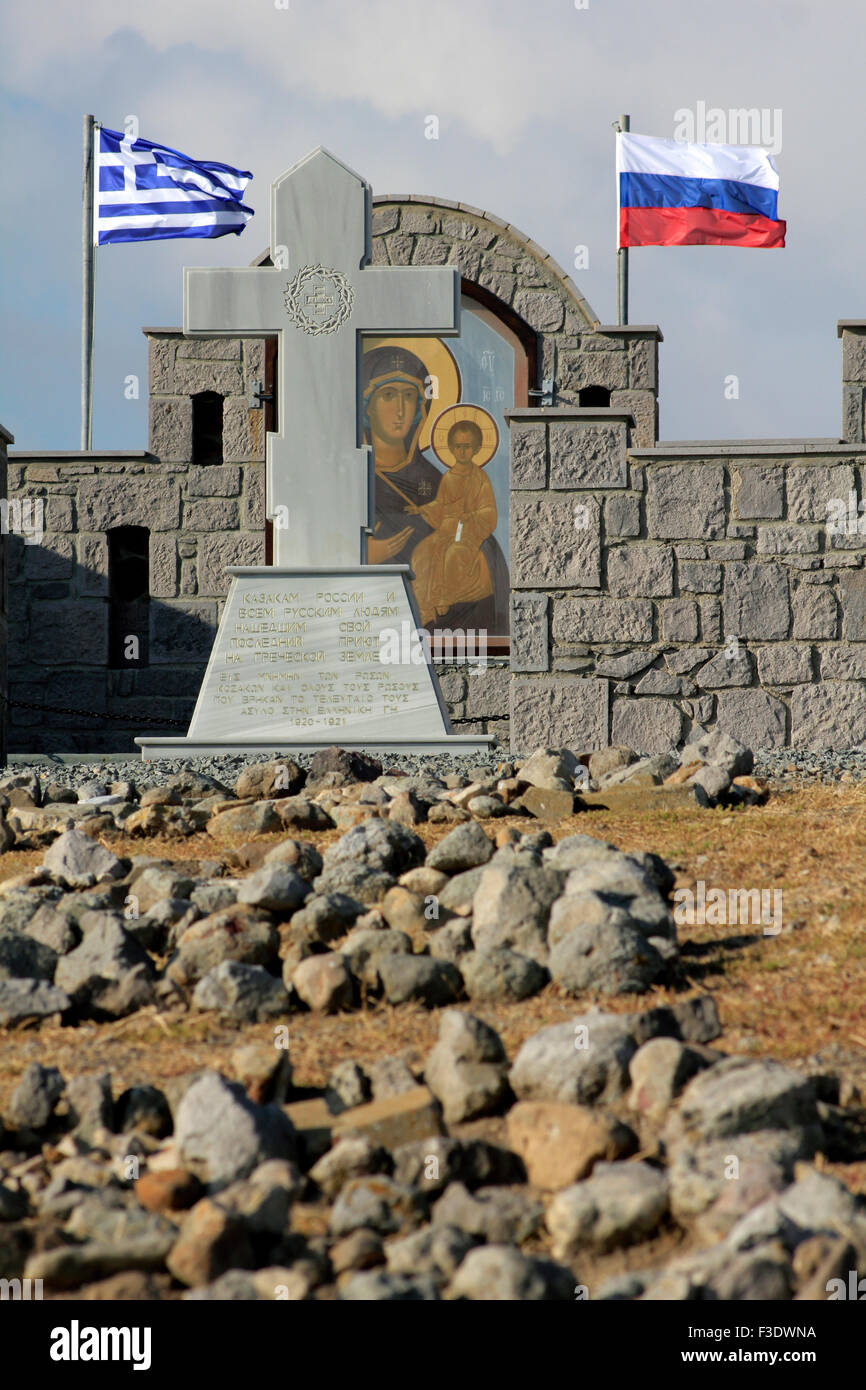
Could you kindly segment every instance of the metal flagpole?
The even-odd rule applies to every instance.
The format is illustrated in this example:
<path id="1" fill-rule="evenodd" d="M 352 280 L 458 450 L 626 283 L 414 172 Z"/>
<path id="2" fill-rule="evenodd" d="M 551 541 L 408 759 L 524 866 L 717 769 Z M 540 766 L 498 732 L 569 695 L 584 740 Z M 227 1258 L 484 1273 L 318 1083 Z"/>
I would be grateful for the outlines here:
<path id="1" fill-rule="evenodd" d="M 617 246 L 617 297 L 618 325 L 626 325 L 628 321 L 628 249 Z M 620 116 L 614 126 L 618 132 L 628 132 L 630 128 L 630 117 L 627 113 Z M 617 167 L 617 244 L 619 243 L 620 199 L 620 190 L 619 171 Z"/>
<path id="2" fill-rule="evenodd" d="M 83 116 L 83 185 L 82 208 L 82 322 L 81 345 L 82 372 L 81 387 L 81 449 L 88 452 L 92 446 L 93 346 L 94 306 L 94 246 L 93 223 L 94 189 L 94 134 L 97 124 L 92 114 Z"/>

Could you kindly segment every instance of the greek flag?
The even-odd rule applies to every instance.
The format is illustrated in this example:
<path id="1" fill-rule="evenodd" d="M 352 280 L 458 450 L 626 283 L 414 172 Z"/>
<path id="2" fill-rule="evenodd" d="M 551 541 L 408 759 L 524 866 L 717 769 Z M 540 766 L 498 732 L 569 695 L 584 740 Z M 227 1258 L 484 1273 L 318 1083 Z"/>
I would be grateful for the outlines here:
<path id="1" fill-rule="evenodd" d="M 252 174 L 221 163 L 194 160 L 173 149 L 141 139 L 133 140 L 120 133 L 98 126 L 95 152 L 94 245 L 184 237 L 217 237 L 230 233 L 240 233 L 254 212 L 240 201 Z"/>

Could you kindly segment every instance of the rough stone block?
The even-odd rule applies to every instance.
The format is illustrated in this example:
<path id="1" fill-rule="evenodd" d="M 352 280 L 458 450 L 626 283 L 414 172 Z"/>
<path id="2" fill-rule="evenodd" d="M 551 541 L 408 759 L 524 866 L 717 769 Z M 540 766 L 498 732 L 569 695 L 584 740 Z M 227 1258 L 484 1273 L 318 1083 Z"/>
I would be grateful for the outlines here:
<path id="1" fill-rule="evenodd" d="M 688 538 L 720 539 L 725 533 L 724 469 L 717 465 L 672 464 L 648 469 L 647 491 L 648 529 L 651 536 L 662 539 Z"/>
<path id="2" fill-rule="evenodd" d="M 549 601 L 546 595 L 511 593 L 511 636 L 510 663 L 512 672 L 536 672 L 549 670 L 548 611 Z"/>
<path id="3" fill-rule="evenodd" d="M 790 606 L 787 574 L 784 567 L 776 563 L 730 562 L 726 567 L 724 602 L 725 633 L 743 638 L 781 639 L 787 636 L 790 623 Z"/>
<path id="4" fill-rule="evenodd" d="M 866 680 L 866 646 L 845 644 L 823 648 L 821 655 L 821 677 L 823 681 L 850 680 Z"/>
<path id="5" fill-rule="evenodd" d="M 558 489 L 627 487 L 626 428 L 622 422 L 607 424 L 585 423 L 581 421 L 557 422 L 551 420 L 549 433 L 550 463 L 550 487 Z"/>
<path id="6" fill-rule="evenodd" d="M 640 642 L 651 641 L 653 637 L 653 604 L 647 599 L 621 600 L 601 596 L 600 598 L 567 598 L 554 601 L 553 636 L 556 644 L 561 645 L 590 642 Z"/>
<path id="7" fill-rule="evenodd" d="M 850 491 L 854 488 L 854 469 L 848 464 L 828 465 L 792 465 L 787 468 L 788 521 L 826 523 L 829 504 L 833 501 L 842 501 L 847 508 Z"/>
<path id="8" fill-rule="evenodd" d="M 49 534 L 45 534 L 37 545 L 26 544 L 24 548 L 25 562 L 25 575 L 28 583 L 50 580 L 68 579 L 72 576 L 74 565 L 74 543 L 70 537 Z"/>
<path id="9" fill-rule="evenodd" d="M 864 441 L 864 422 L 866 399 L 866 394 L 862 385 L 852 385 L 845 383 L 843 387 L 842 432 L 842 439 L 849 443 L 858 443 Z"/>
<path id="10" fill-rule="evenodd" d="M 842 333 L 842 377 L 844 381 L 866 382 L 866 338 L 862 333 L 845 328 Z"/>
<path id="11" fill-rule="evenodd" d="M 265 524 L 265 469 L 263 464 L 248 464 L 244 470 L 243 519 L 243 525 L 247 530 L 263 531 Z"/>
<path id="12" fill-rule="evenodd" d="M 177 597 L 178 565 L 177 545 L 175 537 L 166 535 L 157 535 L 152 538 L 149 551 L 150 579 L 150 594 L 155 597 Z"/>
<path id="13" fill-rule="evenodd" d="M 75 528 L 73 502 L 72 497 L 50 491 L 44 500 L 43 523 L 44 529 L 49 532 L 55 533 L 72 532 Z"/>
<path id="14" fill-rule="evenodd" d="M 263 410 L 250 410 L 246 398 L 235 398 L 225 401 L 223 412 L 223 458 L 227 463 L 236 462 L 259 461 L 264 460 L 264 437 Z"/>
<path id="15" fill-rule="evenodd" d="M 372 235 L 375 237 L 388 232 L 396 230 L 399 224 L 401 210 L 399 206 L 388 206 L 375 208 L 372 213 Z"/>
<path id="16" fill-rule="evenodd" d="M 838 605 L 834 594 L 829 588 L 801 584 L 795 591 L 792 598 L 793 620 L 793 638 L 798 639 L 833 639 L 837 636 L 838 616 Z"/>
<path id="17" fill-rule="evenodd" d="M 511 745 L 516 753 L 525 754 L 539 747 L 566 747 L 574 751 L 587 751 L 606 746 L 608 718 L 608 684 L 606 680 L 564 677 L 529 679 L 511 677 Z"/>
<path id="18" fill-rule="evenodd" d="M 547 482 L 547 437 L 546 426 L 542 423 L 529 423 L 515 419 L 511 424 L 511 489 L 545 489 Z"/>
<path id="19" fill-rule="evenodd" d="M 778 519 L 784 515 L 784 469 L 778 465 L 746 466 L 732 470 L 732 490 L 735 515 L 741 520 L 762 519 Z"/>
<path id="20" fill-rule="evenodd" d="M 721 690 L 717 696 L 717 726 L 721 731 L 731 734 L 747 747 L 756 750 L 786 746 L 786 707 L 782 701 L 760 689 Z"/>
<path id="21" fill-rule="evenodd" d="M 658 342 L 654 337 L 636 339 L 628 344 L 628 384 L 631 389 L 643 389 L 655 391 L 658 384 Z"/>
<path id="22" fill-rule="evenodd" d="M 757 553 L 764 555 L 794 556 L 815 555 L 820 551 L 820 529 L 816 526 L 798 525 L 782 526 L 758 526 Z"/>
<path id="23" fill-rule="evenodd" d="M 866 738 L 866 686 L 854 680 L 799 686 L 793 690 L 791 700 L 792 740 L 793 745 L 836 750 L 845 750 L 862 743 Z"/>
<path id="24" fill-rule="evenodd" d="M 661 620 L 661 639 L 666 642 L 695 642 L 698 637 L 698 607 L 696 601 L 684 599 L 674 599 L 669 602 L 659 605 Z"/>
<path id="25" fill-rule="evenodd" d="M 205 595 L 221 596 L 227 595 L 230 579 L 225 571 L 228 565 L 264 565 L 264 535 L 230 533 L 203 536 L 199 545 L 198 568 L 199 592 Z"/>
<path id="26" fill-rule="evenodd" d="M 716 562 L 680 560 L 678 564 L 678 575 L 679 587 L 681 591 L 696 593 L 720 593 L 722 585 L 722 566 Z"/>
<path id="27" fill-rule="evenodd" d="M 627 385 L 627 355 L 622 351 L 582 351 L 562 353 L 561 376 L 561 386 L 569 391 L 576 392 L 588 386 L 600 386 L 612 391 L 625 389 Z"/>
<path id="28" fill-rule="evenodd" d="M 640 510 L 640 496 L 635 493 L 609 495 L 605 500 L 604 507 L 605 533 L 608 538 L 631 538 L 639 536 L 641 523 Z"/>
<path id="29" fill-rule="evenodd" d="M 563 497 L 530 497 L 514 494 L 511 501 L 511 582 L 516 587 L 576 586 L 583 587 L 598 587 L 600 583 L 600 508 L 596 499 L 587 496 L 578 501 Z"/>
<path id="30" fill-rule="evenodd" d="M 231 529 L 239 527 L 239 511 L 238 502 L 234 499 L 215 498 L 184 502 L 183 521 L 184 530 L 188 532 L 211 532 Z"/>
<path id="31" fill-rule="evenodd" d="M 671 699 L 653 698 L 621 698 L 614 701 L 612 713 L 611 740 L 612 745 L 629 747 L 640 753 L 649 754 L 666 752 L 677 745 L 683 735 L 683 717 L 677 705 Z"/>
<path id="32" fill-rule="evenodd" d="M 177 337 L 165 338 L 150 337 L 148 341 L 149 376 L 149 391 L 151 395 L 164 393 L 171 394 L 175 391 L 173 380 L 178 341 Z"/>
<path id="33" fill-rule="evenodd" d="M 150 452 L 164 461 L 189 461 L 192 456 L 192 403 L 189 397 L 151 397 L 149 404 L 149 422 L 148 445 Z"/>
<path id="34" fill-rule="evenodd" d="M 38 664 L 55 667 L 62 664 L 75 665 L 104 665 L 107 661 L 107 607 L 103 601 L 78 599 L 67 603 L 35 600 L 31 603 L 28 658 Z"/>
<path id="35" fill-rule="evenodd" d="M 721 603 L 718 598 L 713 597 L 700 600 L 701 622 L 701 637 L 704 642 L 719 642 L 722 637 Z"/>
<path id="36" fill-rule="evenodd" d="M 509 693 L 510 675 L 508 667 L 495 667 L 489 666 L 485 668 L 479 667 L 471 667 L 468 672 L 467 679 L 468 692 L 466 713 L 469 718 L 507 718 L 509 711 Z"/>
<path id="37" fill-rule="evenodd" d="M 240 344 L 235 340 L 237 350 L 235 361 L 216 360 L 212 358 L 204 359 L 181 358 L 179 353 L 176 360 L 173 386 L 177 394 L 190 396 L 203 392 L 215 392 L 225 397 L 244 394 L 244 386 L 240 362 Z"/>
<path id="38" fill-rule="evenodd" d="M 842 636 L 849 641 L 866 641 L 866 570 L 856 570 L 846 574 L 842 580 L 841 589 L 843 627 Z"/>
<path id="39" fill-rule="evenodd" d="M 611 550 L 608 555 L 608 587 L 612 596 L 665 597 L 673 594 L 673 550 L 668 546 L 638 544 L 621 546 Z"/>
<path id="40" fill-rule="evenodd" d="M 174 603 L 163 602 L 151 605 L 150 659 L 152 664 L 205 663 L 210 656 L 217 624 L 216 603 L 183 601 Z"/>
<path id="41" fill-rule="evenodd" d="M 551 291 L 521 290 L 515 295 L 514 306 L 515 310 L 522 319 L 538 332 L 545 333 L 555 332 L 561 328 L 564 322 L 565 308 L 562 296 Z"/>
<path id="42" fill-rule="evenodd" d="M 106 539 L 103 535 L 80 534 L 78 538 L 78 577 L 79 591 L 83 594 L 102 597 L 108 594 L 108 548 Z"/>
<path id="43" fill-rule="evenodd" d="M 150 475 L 118 476 L 101 476 L 82 479 L 78 490 L 78 514 L 81 531 L 106 532 L 116 527 L 130 525 L 146 527 L 152 532 L 177 530 L 180 524 L 180 490 L 174 477 Z"/>
<path id="44" fill-rule="evenodd" d="M 738 644 L 735 650 L 726 648 L 716 654 L 694 674 L 694 679 L 697 685 L 703 689 L 714 689 L 750 685 L 754 676 L 754 659 L 752 654 Z"/>
<path id="45" fill-rule="evenodd" d="M 813 678 L 811 648 L 807 645 L 799 645 L 784 643 L 762 648 L 758 653 L 758 673 L 761 686 L 783 686 L 811 682 Z"/>
<path id="46" fill-rule="evenodd" d="M 658 403 L 654 392 L 631 390 L 617 390 L 612 392 L 610 404 L 613 409 L 630 412 L 635 422 L 631 435 L 631 442 L 634 447 L 652 447 L 656 444 L 658 435 Z"/>
<path id="47" fill-rule="evenodd" d="M 446 240 L 429 235 L 427 236 L 419 236 L 415 245 L 412 261 L 413 265 L 431 266 L 447 264 L 451 248 Z"/>
<path id="48" fill-rule="evenodd" d="M 189 497 L 233 497 L 239 494 L 241 483 L 241 469 L 234 465 L 205 465 L 192 467 L 188 470 L 186 490 Z"/>
<path id="49" fill-rule="evenodd" d="M 237 362 L 241 357 L 241 339 L 214 337 L 212 338 L 186 338 L 179 340 L 177 344 L 176 359 L 188 359 L 214 361 Z"/>

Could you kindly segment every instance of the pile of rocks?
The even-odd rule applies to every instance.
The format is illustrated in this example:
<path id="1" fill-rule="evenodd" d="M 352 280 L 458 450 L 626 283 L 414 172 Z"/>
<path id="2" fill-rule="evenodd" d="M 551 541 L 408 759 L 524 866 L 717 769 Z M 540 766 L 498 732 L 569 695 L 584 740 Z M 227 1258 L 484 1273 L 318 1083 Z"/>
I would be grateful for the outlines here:
<path id="1" fill-rule="evenodd" d="M 526 758 L 458 771 L 434 771 L 431 766 L 412 775 L 399 767 L 384 771 L 378 759 L 333 747 L 300 762 L 285 758 L 245 765 L 232 788 L 191 764 L 166 774 L 154 786 L 129 780 L 102 782 L 75 775 L 63 783 L 41 778 L 37 769 L 22 769 L 0 778 L 0 852 L 43 844 L 73 825 L 91 836 L 184 836 L 206 831 L 215 837 L 285 830 L 346 829 L 373 816 L 411 827 L 423 822 L 452 823 L 517 815 L 554 823 L 583 809 L 581 794 L 664 786 L 681 788 L 700 807 L 762 800 L 765 790 L 752 776 L 753 754 L 726 733 L 705 734 L 679 751 L 642 758 L 629 748 L 615 747 L 579 754 L 566 749 L 539 749 Z"/>
<path id="2" fill-rule="evenodd" d="M 520 999 L 539 992 L 550 980 L 571 995 L 636 993 L 677 977 L 676 929 L 668 900 L 675 876 L 655 854 L 627 854 L 590 835 L 567 836 L 555 844 L 549 831 L 500 835 L 495 843 L 475 818 L 459 823 L 431 848 L 400 819 L 368 816 L 320 852 L 312 841 L 290 837 L 249 842 L 230 854 L 243 873 L 226 873 L 222 861 L 121 859 L 107 846 L 75 826 L 54 837 L 38 869 L 0 884 L 0 1023 L 9 1024 L 60 1013 L 67 1021 L 117 1018 L 147 1005 L 217 1011 L 240 1023 L 279 1017 L 293 1010 L 335 1011 L 355 1008 L 363 997 L 437 1007 L 462 999 Z M 248 804 L 262 824 L 265 801 Z M 229 808 L 217 812 L 217 820 L 240 814 Z"/>
<path id="3" fill-rule="evenodd" d="M 120 1019 L 146 1006 L 168 1013 L 211 1012 L 238 1025 L 269 1022 L 275 1041 L 239 1045 L 226 1076 L 209 1070 L 115 1092 L 110 1074 L 64 1077 L 57 1068 L 32 1064 L 10 1097 L 0 1121 L 0 1272 L 62 1291 L 98 1284 L 94 1296 L 215 1298 L 490 1299 L 824 1297 L 820 1284 L 866 1261 L 866 1212 L 845 1186 L 809 1165 L 808 1159 L 863 1157 L 866 1116 L 832 1076 L 726 1055 L 710 1045 L 721 1033 L 710 995 L 633 1014 L 600 1012 L 597 1001 L 680 981 L 669 866 L 654 853 L 628 854 L 594 837 L 494 824 L 511 812 L 548 818 L 605 785 L 660 786 L 673 775 L 705 805 L 747 793 L 751 754 L 716 734 L 685 751 L 677 769 L 618 750 L 579 758 L 565 750 L 544 750 L 489 774 L 401 775 L 357 754 L 332 749 L 303 769 L 283 759 L 244 769 L 232 790 L 189 768 L 144 793 L 131 786 L 79 788 L 75 797 L 19 772 L 5 781 L 6 830 L 16 847 L 44 845 L 43 864 L 0 885 L 0 1024 Z M 354 1009 L 370 999 L 442 1009 L 438 1042 L 414 1072 L 403 1057 L 342 1061 L 318 1092 L 294 1088 L 285 1019 Z M 510 1059 L 496 1030 L 474 1011 L 549 989 L 580 999 L 575 1019 L 536 1031 Z M 207 831 L 208 858 L 173 860 L 115 854 L 111 837 L 157 827 L 160 834 Z M 609 1253 L 652 1240 L 654 1255 L 613 1279 L 602 1268 Z M 447 830 L 429 850 L 416 830 L 425 819 Z M 665 1237 L 681 1253 L 662 1259 Z"/>
<path id="4" fill-rule="evenodd" d="M 103 1298 L 427 1300 L 822 1299 L 866 1262 L 866 1203 L 808 1161 L 818 1153 L 846 1158 L 863 1149 L 863 1110 L 842 1109 L 833 1076 L 809 1076 L 773 1061 L 730 1057 L 709 1045 L 720 1031 L 712 1000 L 700 995 L 672 1008 L 617 1015 L 594 1010 L 530 1036 L 510 1063 L 497 1031 L 473 1014 L 448 1008 L 419 1077 L 397 1056 L 368 1067 L 341 1061 L 321 1095 L 295 1100 L 288 1052 L 264 1043 L 240 1045 L 231 1058 L 231 1077 L 210 1070 L 176 1078 L 163 1091 L 144 1084 L 113 1095 L 110 1074 L 64 1078 L 56 1068 L 32 1064 L 10 1097 L 0 1129 L 0 1259 L 5 1277 L 40 1279 L 48 1292 L 78 1290 Z M 605 1259 L 627 1250 L 628 1273 L 605 1274 Z M 483 1117 L 496 1131 L 477 1137 Z"/>

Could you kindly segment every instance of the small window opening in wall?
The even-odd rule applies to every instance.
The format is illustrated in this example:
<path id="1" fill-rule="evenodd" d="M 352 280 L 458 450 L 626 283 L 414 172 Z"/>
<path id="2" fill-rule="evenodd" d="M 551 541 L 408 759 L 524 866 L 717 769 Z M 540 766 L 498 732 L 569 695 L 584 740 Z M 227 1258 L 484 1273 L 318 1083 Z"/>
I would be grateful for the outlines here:
<path id="1" fill-rule="evenodd" d="M 223 463 L 223 396 L 215 392 L 206 391 L 192 396 L 192 415 L 193 463 L 198 464 Z"/>
<path id="2" fill-rule="evenodd" d="M 109 669 L 127 670 L 147 667 L 149 663 L 149 533 L 146 527 L 126 526 L 113 529 L 108 534 L 109 554 Z"/>
<path id="3" fill-rule="evenodd" d="M 611 389 L 595 385 L 591 385 L 580 389 L 579 394 L 579 407 L 610 407 Z"/>

